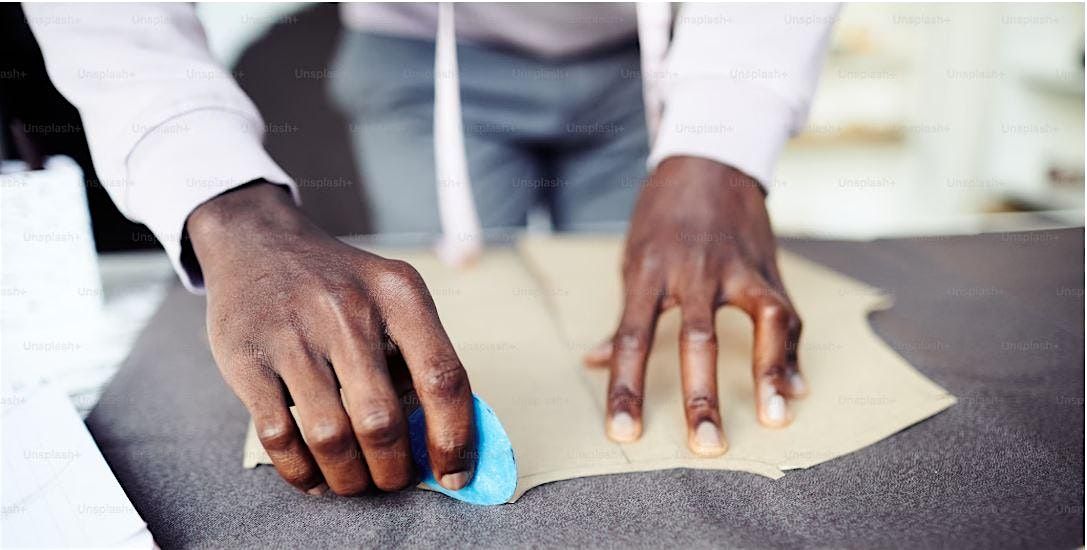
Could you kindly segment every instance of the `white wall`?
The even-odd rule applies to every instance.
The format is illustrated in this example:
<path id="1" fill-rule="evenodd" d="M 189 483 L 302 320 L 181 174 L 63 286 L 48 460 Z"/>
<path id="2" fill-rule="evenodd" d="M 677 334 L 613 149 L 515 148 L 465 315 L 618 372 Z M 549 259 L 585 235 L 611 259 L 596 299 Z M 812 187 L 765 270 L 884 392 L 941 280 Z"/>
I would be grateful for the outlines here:
<path id="1" fill-rule="evenodd" d="M 791 144 L 784 156 L 770 206 L 777 228 L 786 233 L 858 238 L 939 232 L 969 232 L 1015 225 L 1025 217 L 992 213 L 1008 200 L 1025 201 L 1055 213 L 1067 223 L 1083 224 L 1083 74 L 1080 60 L 1083 44 L 1083 4 L 846 4 L 835 29 L 834 40 L 806 132 Z M 1047 171 L 1057 165 L 1079 172 L 1078 183 L 1061 187 L 1047 183 Z"/>

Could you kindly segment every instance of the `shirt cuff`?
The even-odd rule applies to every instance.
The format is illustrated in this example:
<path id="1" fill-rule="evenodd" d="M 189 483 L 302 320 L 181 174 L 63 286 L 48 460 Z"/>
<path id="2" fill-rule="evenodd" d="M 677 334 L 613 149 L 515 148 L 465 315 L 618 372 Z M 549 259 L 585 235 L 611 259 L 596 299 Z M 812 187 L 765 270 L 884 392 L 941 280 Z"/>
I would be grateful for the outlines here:
<path id="1" fill-rule="evenodd" d="M 710 159 L 733 167 L 756 179 L 766 190 L 770 187 L 777 158 L 793 131 L 795 116 L 791 106 L 771 91 L 748 81 L 731 78 L 703 78 L 677 82 L 668 87 L 666 103 L 658 133 L 647 163 L 650 173 L 665 159 L 674 156 L 693 156 Z"/>
<path id="2" fill-rule="evenodd" d="M 127 186 L 125 209 L 147 226 L 163 245 L 177 274 L 187 289 L 198 294 L 203 294 L 203 277 L 198 263 L 190 257 L 186 261 L 182 258 L 184 227 L 189 214 L 203 203 L 227 191 L 250 182 L 262 179 L 288 188 L 296 204 L 302 204 L 295 182 L 268 156 L 262 145 L 263 125 L 260 121 L 231 110 L 203 109 L 186 113 L 165 121 L 150 131 L 140 140 L 127 158 Z"/>

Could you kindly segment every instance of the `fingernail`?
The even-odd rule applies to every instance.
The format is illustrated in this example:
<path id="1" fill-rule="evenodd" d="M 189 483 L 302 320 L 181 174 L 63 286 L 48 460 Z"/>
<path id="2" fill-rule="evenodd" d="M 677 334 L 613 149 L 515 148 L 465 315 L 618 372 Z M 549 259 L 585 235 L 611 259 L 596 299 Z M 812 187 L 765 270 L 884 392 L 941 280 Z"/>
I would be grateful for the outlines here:
<path id="1" fill-rule="evenodd" d="M 791 390 L 794 395 L 804 395 L 807 391 L 807 385 L 802 375 L 795 373 L 790 376 L 790 386 Z"/>
<path id="2" fill-rule="evenodd" d="M 447 489 L 455 491 L 461 489 L 467 485 L 468 479 L 468 473 L 463 471 L 443 475 L 440 481 L 441 485 Z"/>
<path id="3" fill-rule="evenodd" d="M 329 487 L 326 483 L 322 483 L 319 485 L 311 488 L 306 491 L 309 495 L 315 496 L 319 496 L 324 494 L 328 491 Z"/>
<path id="4" fill-rule="evenodd" d="M 786 401 L 780 394 L 774 393 L 766 399 L 765 408 L 765 413 L 767 420 L 773 423 L 783 423 L 786 419 Z"/>
<path id="5" fill-rule="evenodd" d="M 627 442 L 634 441 L 637 437 L 636 426 L 632 417 L 627 412 L 618 412 L 611 417 L 609 424 L 609 437 L 614 440 L 621 442 Z"/>
<path id="6" fill-rule="evenodd" d="M 698 449 L 699 454 L 720 454 L 724 449 L 720 432 L 716 425 L 707 420 L 700 423 L 696 429 L 695 434 L 695 443 Z"/>

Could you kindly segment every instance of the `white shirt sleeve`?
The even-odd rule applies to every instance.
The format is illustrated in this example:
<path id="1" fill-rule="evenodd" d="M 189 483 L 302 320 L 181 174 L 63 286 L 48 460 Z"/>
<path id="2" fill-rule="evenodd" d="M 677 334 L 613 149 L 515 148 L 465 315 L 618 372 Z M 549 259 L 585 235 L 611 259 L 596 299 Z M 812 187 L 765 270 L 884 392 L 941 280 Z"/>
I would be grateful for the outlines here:
<path id="1" fill-rule="evenodd" d="M 198 264 L 182 261 L 182 235 L 188 215 L 200 204 L 232 188 L 261 178 L 288 187 L 297 203 L 300 199 L 295 185 L 261 147 L 265 124 L 254 105 L 209 53 L 202 27 L 190 4 L 59 4 L 23 3 L 27 19 L 39 43 L 50 77 L 58 89 L 80 111 L 96 171 L 105 187 L 124 216 L 147 225 L 163 245 L 183 283 L 194 292 L 202 291 L 203 281 Z"/>
<path id="2" fill-rule="evenodd" d="M 660 127 L 648 161 L 650 171 L 667 157 L 685 155 L 707 158 L 737 168 L 767 186 L 772 181 L 774 165 L 785 142 L 803 126 L 821 69 L 827 40 L 838 11 L 838 5 L 814 4 L 795 5 L 775 4 L 690 3 L 682 5 L 676 18 L 673 39 L 662 75 L 650 75 L 661 78 L 664 106 Z"/>

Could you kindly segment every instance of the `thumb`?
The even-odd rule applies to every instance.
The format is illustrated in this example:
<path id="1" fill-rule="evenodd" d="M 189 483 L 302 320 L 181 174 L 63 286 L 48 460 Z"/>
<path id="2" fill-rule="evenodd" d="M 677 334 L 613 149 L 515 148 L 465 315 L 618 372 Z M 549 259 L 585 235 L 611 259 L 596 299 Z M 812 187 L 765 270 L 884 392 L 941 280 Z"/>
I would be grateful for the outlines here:
<path id="1" fill-rule="evenodd" d="M 596 368 L 608 366 L 611 361 L 613 353 L 613 344 L 611 339 L 607 339 L 586 352 L 583 358 L 586 366 Z"/>

